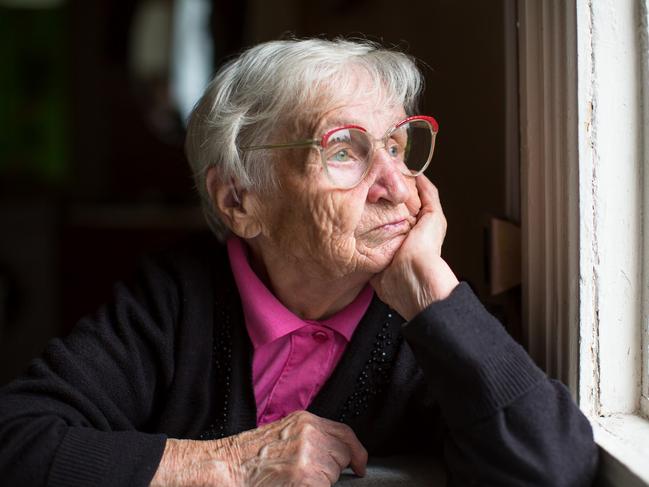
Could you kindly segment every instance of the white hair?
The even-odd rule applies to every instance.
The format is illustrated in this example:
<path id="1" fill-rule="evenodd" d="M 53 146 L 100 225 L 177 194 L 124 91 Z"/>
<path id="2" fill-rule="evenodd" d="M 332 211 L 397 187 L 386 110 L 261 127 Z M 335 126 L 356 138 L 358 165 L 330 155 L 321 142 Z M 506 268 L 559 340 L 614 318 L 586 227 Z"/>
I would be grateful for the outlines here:
<path id="1" fill-rule="evenodd" d="M 267 150 L 241 152 L 240 147 L 267 144 L 283 128 L 291 124 L 306 123 L 307 119 L 322 113 L 325 105 L 343 85 L 357 82 L 359 68 L 365 71 L 373 82 L 377 97 L 384 97 L 385 101 L 403 107 L 408 114 L 413 114 L 420 93 L 423 87 L 423 79 L 412 57 L 366 40 L 289 39 L 267 42 L 252 47 L 220 68 L 190 115 L 185 146 L 187 156 L 208 224 L 217 237 L 223 241 L 229 231 L 215 211 L 207 191 L 206 176 L 210 168 L 217 167 L 222 181 L 234 180 L 239 187 L 260 192 L 269 191 L 276 186 L 272 158 Z M 318 134 L 302 134 L 307 137 L 314 137 Z"/>

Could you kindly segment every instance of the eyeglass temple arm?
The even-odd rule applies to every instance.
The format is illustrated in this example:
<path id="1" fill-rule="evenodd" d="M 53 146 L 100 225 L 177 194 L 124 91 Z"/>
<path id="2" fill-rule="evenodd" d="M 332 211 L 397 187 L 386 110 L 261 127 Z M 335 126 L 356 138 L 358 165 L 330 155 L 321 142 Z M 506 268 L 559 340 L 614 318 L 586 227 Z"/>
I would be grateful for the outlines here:
<path id="1" fill-rule="evenodd" d="M 241 147 L 241 150 L 248 151 L 266 149 L 285 148 L 306 147 L 314 145 L 318 145 L 320 141 L 316 139 L 308 139 L 310 140 L 305 140 L 288 143 L 279 144 L 259 145 L 253 146 Z"/>

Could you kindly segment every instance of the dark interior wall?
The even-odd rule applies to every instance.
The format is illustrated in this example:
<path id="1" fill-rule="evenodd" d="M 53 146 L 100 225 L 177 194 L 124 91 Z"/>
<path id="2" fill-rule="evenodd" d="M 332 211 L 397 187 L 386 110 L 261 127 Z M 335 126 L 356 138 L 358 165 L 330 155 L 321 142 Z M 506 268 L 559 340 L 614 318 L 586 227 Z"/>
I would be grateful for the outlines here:
<path id="1" fill-rule="evenodd" d="M 52 336 L 66 333 L 81 316 L 94 311 L 111 296 L 113 281 L 129 277 L 142 253 L 162 248 L 192 232 L 203 231 L 189 170 L 184 158 L 181 137 L 160 137 L 148 122 L 142 106 L 149 93 L 136 85 L 128 69 L 132 17 L 141 1 L 69 0 L 54 8 L 24 8 L 0 6 L 0 52 L 7 68 L 0 71 L 3 100 L 0 104 L 0 385 L 18 374 L 33 356 L 38 355 Z"/>
<path id="2" fill-rule="evenodd" d="M 138 84 L 129 70 L 129 58 L 132 36 L 131 28 L 137 7 L 145 2 L 132 0 L 116 2 L 105 0 L 71 0 L 69 10 L 69 48 L 73 54 L 70 62 L 71 88 L 73 167 L 66 191 L 71 201 L 91 204 L 97 202 L 137 204 L 177 204 L 191 200 L 192 184 L 190 172 L 184 161 L 181 135 L 172 139 L 160 137 L 148 120 L 145 105 L 156 86 Z"/>
<path id="3" fill-rule="evenodd" d="M 0 44 L 19 61 L 27 55 L 19 43 L 38 38 L 46 24 L 48 35 L 34 48 L 54 57 L 48 65 L 38 58 L 19 80 L 39 78 L 44 86 L 59 86 L 52 99 L 61 110 L 44 109 L 60 147 L 58 173 L 45 177 L 25 168 L 25 157 L 40 158 L 51 150 L 3 152 L 0 164 L 0 338 L 0 384 L 17 374 L 32 356 L 38 354 L 50 336 L 66 332 L 80 316 L 92 311 L 109 297 L 114 280 L 128 276 L 141 253 L 164 246 L 202 228 L 180 137 L 160 137 L 147 121 L 142 105 L 151 93 L 134 84 L 128 69 L 129 27 L 139 1 L 71 0 L 58 12 L 33 13 L 0 10 Z M 405 8 L 385 0 L 333 0 L 317 2 L 248 0 L 215 1 L 214 19 L 216 61 L 245 46 L 290 32 L 299 36 L 324 35 L 366 36 L 387 44 L 395 44 L 421 60 L 427 86 L 420 112 L 436 116 L 441 126 L 434 160 L 428 175 L 439 188 L 449 226 L 444 254 L 459 276 L 470 281 L 484 299 L 490 300 L 485 276 L 484 229 L 489 215 L 502 215 L 505 210 L 505 125 L 503 11 L 506 0 L 410 1 Z M 35 108 L 24 104 L 35 96 L 14 93 L 19 114 L 32 118 Z M 0 132 L 7 133 L 7 126 L 21 128 L 14 113 L 0 119 Z M 32 149 L 40 146 L 29 127 L 21 132 L 32 136 Z M 11 147 L 29 147 L 26 143 Z"/>

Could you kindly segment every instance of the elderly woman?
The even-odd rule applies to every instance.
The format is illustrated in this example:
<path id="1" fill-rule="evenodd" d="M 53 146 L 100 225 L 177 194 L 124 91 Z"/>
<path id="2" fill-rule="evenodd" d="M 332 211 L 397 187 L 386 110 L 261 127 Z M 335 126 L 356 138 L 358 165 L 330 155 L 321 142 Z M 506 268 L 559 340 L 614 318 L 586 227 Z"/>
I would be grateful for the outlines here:
<path id="1" fill-rule="evenodd" d="M 26 375 L 4 389 L 0 397 L 0 479 L 8 485 L 331 485 L 347 466 L 363 476 L 368 456 L 417 452 L 442 456 L 453 485 L 538 486 L 590 486 L 597 458 L 590 427 L 562 385 L 547 378 L 455 275 L 440 255 L 446 226 L 436 189 L 422 173 L 431 160 L 438 124 L 432 117 L 417 114 L 415 106 L 423 81 L 411 57 L 367 42 L 312 40 L 282 40 L 258 45 L 221 68 L 191 115 L 186 148 L 209 223 L 217 238 L 197 240 L 145 262 L 135 284 L 117 286 L 113 302 L 79 324 L 68 338 L 54 341 Z"/>

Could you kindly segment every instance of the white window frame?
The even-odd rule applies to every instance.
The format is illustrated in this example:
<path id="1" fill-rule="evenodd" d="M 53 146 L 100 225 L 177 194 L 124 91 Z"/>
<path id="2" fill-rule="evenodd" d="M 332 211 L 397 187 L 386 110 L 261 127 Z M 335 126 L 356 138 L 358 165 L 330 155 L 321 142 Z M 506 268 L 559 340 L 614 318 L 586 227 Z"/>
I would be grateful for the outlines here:
<path id="1" fill-rule="evenodd" d="M 649 374 L 647 324 L 649 317 L 649 243 L 643 232 L 649 232 L 649 169 L 644 170 L 649 159 L 647 126 L 648 93 L 641 88 L 648 82 L 646 0 L 518 0 L 520 64 L 521 188 L 523 251 L 523 304 L 524 338 L 534 359 L 551 375 L 565 382 L 592 424 L 602 454 L 601 485 L 649 485 L 649 407 L 647 401 L 649 385 L 643 378 Z"/>
<path id="2" fill-rule="evenodd" d="M 644 129 L 643 138 L 644 176 L 643 181 L 645 190 L 643 200 L 644 216 L 643 275 L 642 279 L 643 285 L 643 301 L 644 307 L 642 312 L 643 332 L 642 352 L 643 368 L 643 384 L 640 409 L 643 416 L 649 419 L 649 0 L 642 0 L 639 10 L 639 14 L 641 26 L 640 44 L 641 74 L 641 98 L 643 102 L 642 123 Z"/>

